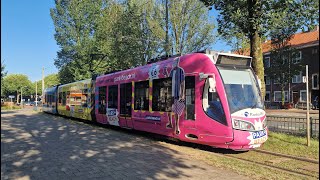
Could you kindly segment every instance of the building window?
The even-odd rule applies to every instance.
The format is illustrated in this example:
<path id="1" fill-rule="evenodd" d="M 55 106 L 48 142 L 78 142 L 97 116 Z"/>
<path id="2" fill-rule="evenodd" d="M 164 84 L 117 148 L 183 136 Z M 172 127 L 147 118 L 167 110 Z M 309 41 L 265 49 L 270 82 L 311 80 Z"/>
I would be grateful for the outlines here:
<path id="1" fill-rule="evenodd" d="M 270 91 L 266 91 L 265 97 L 265 101 L 268 102 L 270 102 Z"/>
<path id="2" fill-rule="evenodd" d="M 279 77 L 275 79 L 274 80 L 274 84 L 280 84 L 280 77 Z"/>
<path id="3" fill-rule="evenodd" d="M 319 80 L 318 76 L 320 75 L 316 74 L 312 74 L 312 89 L 318 90 L 319 88 Z"/>
<path id="4" fill-rule="evenodd" d="M 292 55 L 292 62 L 295 64 L 300 63 L 302 58 L 302 52 L 300 51 L 296 52 Z"/>
<path id="5" fill-rule="evenodd" d="M 153 81 L 152 103 L 152 110 L 155 111 L 163 111 L 168 112 L 172 110 L 172 78 L 167 78 L 163 79 L 157 79 Z"/>
<path id="6" fill-rule="evenodd" d="M 282 100 L 281 91 L 275 91 L 274 94 L 274 102 L 282 102 Z M 284 96 L 285 102 L 288 102 L 288 91 L 284 91 Z"/>
<path id="7" fill-rule="evenodd" d="M 300 90 L 300 102 L 306 102 L 307 100 L 307 95 L 306 90 Z"/>
<path id="8" fill-rule="evenodd" d="M 302 72 L 300 71 L 299 75 L 294 75 L 292 79 L 292 83 L 301 83 L 302 81 Z"/>
<path id="9" fill-rule="evenodd" d="M 105 86 L 103 87 L 99 87 L 99 105 L 98 110 L 99 114 L 106 114 L 106 88 Z"/>
<path id="10" fill-rule="evenodd" d="M 264 76 L 265 80 L 264 78 L 265 82 L 265 85 L 270 85 L 270 77 L 266 76 Z"/>
<path id="11" fill-rule="evenodd" d="M 149 81 L 141 81 L 143 82 L 139 82 L 135 83 L 134 90 L 134 109 L 137 110 L 148 110 L 149 108 Z"/>
<path id="12" fill-rule="evenodd" d="M 318 48 L 313 48 L 312 50 L 312 54 L 317 54 L 318 52 Z"/>
<path id="13" fill-rule="evenodd" d="M 265 57 L 264 60 L 264 67 L 268 68 L 269 66 L 270 68 L 270 57 Z"/>
<path id="14" fill-rule="evenodd" d="M 114 86 L 109 86 L 108 93 L 108 108 L 112 108 L 117 109 L 118 107 L 118 85 L 112 85 Z"/>

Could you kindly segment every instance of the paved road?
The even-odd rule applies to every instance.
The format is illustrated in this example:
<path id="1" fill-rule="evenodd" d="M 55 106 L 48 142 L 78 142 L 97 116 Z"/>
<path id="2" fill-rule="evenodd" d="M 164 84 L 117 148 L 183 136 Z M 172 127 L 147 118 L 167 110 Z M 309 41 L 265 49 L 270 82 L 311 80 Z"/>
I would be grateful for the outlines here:
<path id="1" fill-rule="evenodd" d="M 1 112 L 1 179 L 99 179 L 203 179 L 234 179 L 238 180 L 249 179 L 232 172 L 211 166 L 201 161 L 189 159 L 187 154 L 166 147 L 159 142 L 130 132 L 115 130 L 111 128 L 101 127 L 50 115 L 23 110 L 14 112 Z M 171 143 L 170 146 L 176 146 Z"/>

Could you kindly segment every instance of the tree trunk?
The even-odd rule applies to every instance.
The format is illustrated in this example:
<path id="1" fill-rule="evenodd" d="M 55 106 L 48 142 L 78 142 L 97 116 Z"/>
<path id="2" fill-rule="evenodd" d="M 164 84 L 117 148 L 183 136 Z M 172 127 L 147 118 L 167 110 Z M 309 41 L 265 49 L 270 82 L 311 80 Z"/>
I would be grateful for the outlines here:
<path id="1" fill-rule="evenodd" d="M 256 30 L 250 39 L 250 55 L 252 58 L 252 65 L 253 69 L 261 81 L 261 93 L 263 100 L 265 97 L 265 88 L 264 73 L 263 56 L 262 51 L 261 38 Z"/>
<path id="2" fill-rule="evenodd" d="M 19 103 L 19 99 L 21 99 L 19 97 L 20 95 L 18 91 L 17 92 L 17 96 L 16 103 Z"/>
<path id="3" fill-rule="evenodd" d="M 284 87 L 282 87 L 281 90 L 281 99 L 282 107 L 284 107 L 285 103 L 285 94 Z"/>
<path id="4" fill-rule="evenodd" d="M 261 16 L 261 0 L 247 0 L 249 16 L 249 21 L 251 21 L 249 24 L 249 28 L 250 48 L 250 55 L 252 58 L 252 65 L 253 69 L 261 81 L 261 91 L 262 99 L 266 98 L 265 97 L 265 88 L 264 73 L 263 56 L 262 51 L 261 38 L 259 32 L 260 27 L 258 22 L 256 22 Z"/>

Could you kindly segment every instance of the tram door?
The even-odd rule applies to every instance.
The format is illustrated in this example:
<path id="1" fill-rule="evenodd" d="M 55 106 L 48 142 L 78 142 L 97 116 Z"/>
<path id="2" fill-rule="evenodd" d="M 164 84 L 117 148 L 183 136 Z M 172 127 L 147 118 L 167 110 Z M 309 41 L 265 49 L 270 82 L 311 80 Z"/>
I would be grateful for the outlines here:
<path id="1" fill-rule="evenodd" d="M 128 83 L 124 84 L 121 84 L 120 87 L 120 117 L 124 123 L 123 125 L 130 128 L 133 128 L 133 125 L 131 116 L 132 110 L 131 106 L 132 102 L 132 83 Z"/>

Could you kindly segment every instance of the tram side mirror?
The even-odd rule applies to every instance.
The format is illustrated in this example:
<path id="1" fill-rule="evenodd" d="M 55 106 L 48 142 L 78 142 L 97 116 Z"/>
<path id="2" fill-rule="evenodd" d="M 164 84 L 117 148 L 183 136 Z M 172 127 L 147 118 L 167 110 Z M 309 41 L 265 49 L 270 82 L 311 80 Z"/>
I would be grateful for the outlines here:
<path id="1" fill-rule="evenodd" d="M 208 77 L 209 85 L 209 92 L 216 92 L 216 84 L 215 77 L 214 76 L 210 76 Z"/>

